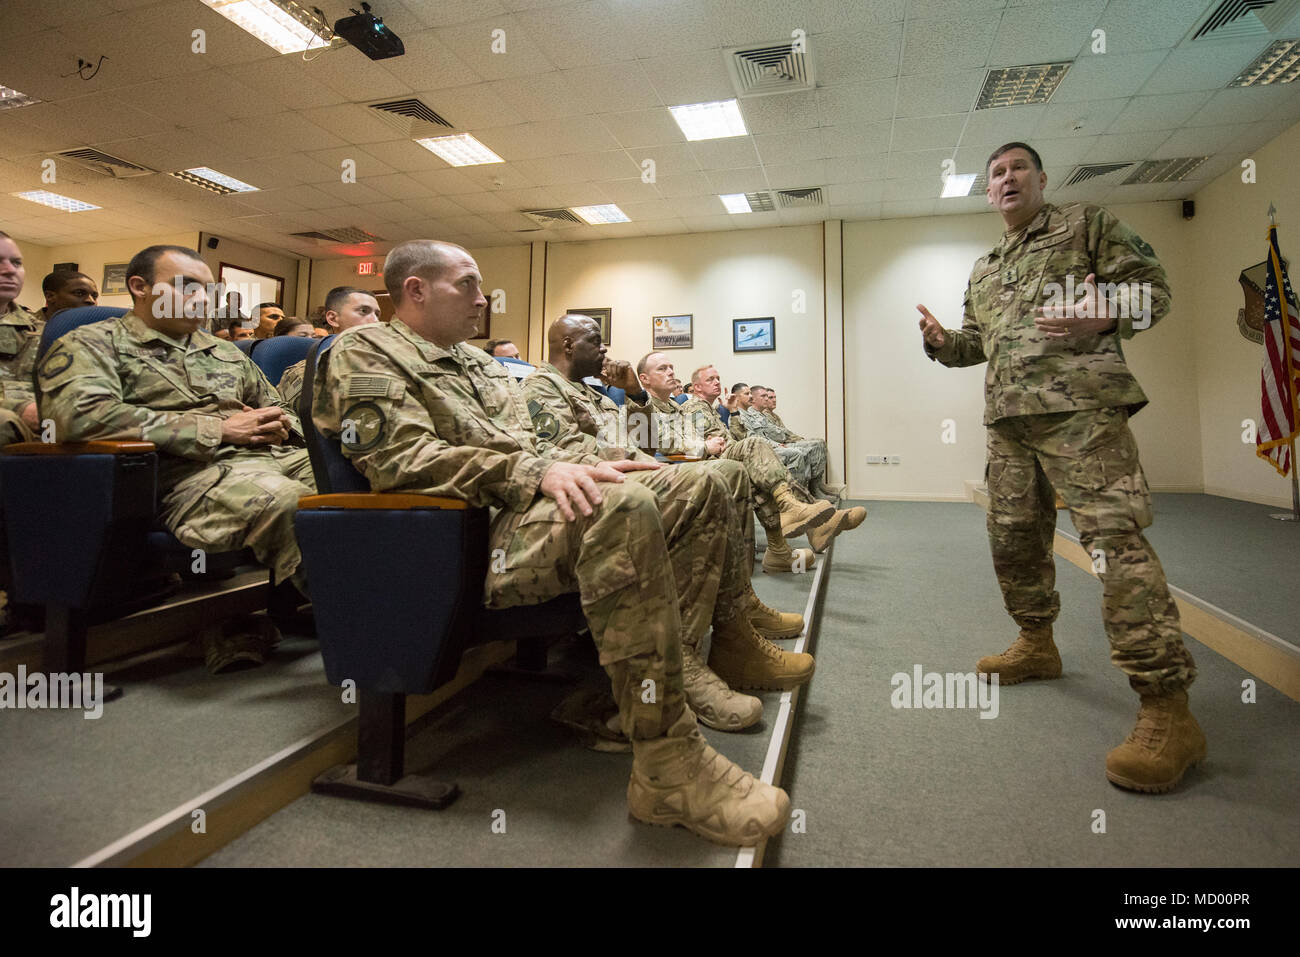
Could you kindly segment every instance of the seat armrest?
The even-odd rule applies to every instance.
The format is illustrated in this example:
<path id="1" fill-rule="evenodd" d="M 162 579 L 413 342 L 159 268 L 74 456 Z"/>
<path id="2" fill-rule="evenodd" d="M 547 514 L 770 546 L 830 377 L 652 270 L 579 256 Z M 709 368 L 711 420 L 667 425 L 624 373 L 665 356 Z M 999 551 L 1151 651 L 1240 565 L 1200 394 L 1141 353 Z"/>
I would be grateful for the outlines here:
<path id="1" fill-rule="evenodd" d="M 378 509 L 399 510 L 422 509 L 463 510 L 470 508 L 468 501 L 411 493 L 370 493 L 340 493 L 311 495 L 300 498 L 298 505 L 300 510 L 321 509 Z"/>
<path id="2" fill-rule="evenodd" d="M 154 452 L 156 448 L 154 443 L 139 441 L 88 441 L 90 442 L 68 443 L 22 442 L 5 445 L 0 449 L 4 454 L 66 456 L 93 454 L 126 455 L 144 454 Z"/>

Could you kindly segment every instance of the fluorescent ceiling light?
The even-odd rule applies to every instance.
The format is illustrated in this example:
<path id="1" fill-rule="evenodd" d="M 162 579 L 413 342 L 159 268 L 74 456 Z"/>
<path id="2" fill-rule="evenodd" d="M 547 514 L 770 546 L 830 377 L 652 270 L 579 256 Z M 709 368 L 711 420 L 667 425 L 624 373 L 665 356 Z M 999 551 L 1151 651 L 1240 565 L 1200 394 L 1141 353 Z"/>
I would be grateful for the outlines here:
<path id="1" fill-rule="evenodd" d="M 1066 61 L 1053 63 L 1027 65 L 993 69 L 988 72 L 975 106 L 979 110 L 1047 102 L 1059 85 L 1071 63 Z"/>
<path id="2" fill-rule="evenodd" d="M 450 165 L 456 167 L 497 163 L 503 163 L 504 159 L 469 134 L 456 134 L 452 135 L 416 139 L 415 142 L 439 156 Z"/>
<path id="3" fill-rule="evenodd" d="M 1300 77 L 1300 39 L 1274 41 L 1227 86 L 1232 87 L 1261 86 L 1276 83 L 1290 83 Z"/>
<path id="4" fill-rule="evenodd" d="M 573 212 L 589 224 L 594 225 L 629 222 L 630 220 L 617 205 L 611 204 L 571 207 Z"/>
<path id="5" fill-rule="evenodd" d="M 0 84 L 0 110 L 16 108 L 34 104 L 42 101 Z"/>
<path id="6" fill-rule="evenodd" d="M 224 174 L 206 167 L 200 167 L 171 173 L 174 177 L 209 190 L 223 194 L 238 192 L 259 191 L 256 187 Z"/>
<path id="7" fill-rule="evenodd" d="M 78 212 L 102 208 L 100 207 L 47 191 L 40 190 L 20 192 L 11 195 L 54 208 L 70 212 Z"/>
<path id="8" fill-rule="evenodd" d="M 205 5 L 282 54 L 329 47 L 332 41 L 321 36 L 332 36 L 332 30 L 328 24 L 309 9 L 291 0 L 201 0 Z"/>
<path id="9" fill-rule="evenodd" d="M 968 196 L 977 174 L 972 173 L 964 174 L 951 174 L 945 177 L 941 198 L 954 198 Z"/>
<path id="10" fill-rule="evenodd" d="M 733 214 L 751 213 L 752 209 L 744 192 L 737 194 L 724 194 L 719 196 L 725 207 L 728 213 Z"/>
<path id="11" fill-rule="evenodd" d="M 746 135 L 747 131 L 736 100 L 730 100 L 670 107 L 670 111 L 687 139 L 692 141 Z"/>

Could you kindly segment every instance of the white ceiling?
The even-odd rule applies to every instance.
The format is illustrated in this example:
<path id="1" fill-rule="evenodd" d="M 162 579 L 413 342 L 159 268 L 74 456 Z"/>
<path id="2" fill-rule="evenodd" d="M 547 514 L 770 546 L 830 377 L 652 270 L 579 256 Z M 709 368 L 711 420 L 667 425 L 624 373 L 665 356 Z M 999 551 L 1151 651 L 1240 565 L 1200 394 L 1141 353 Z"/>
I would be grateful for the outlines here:
<path id="1" fill-rule="evenodd" d="M 0 113 L 0 227 L 20 238 L 59 245 L 201 230 L 313 258 L 341 257 L 344 249 L 288 236 L 304 230 L 356 225 L 390 241 L 432 236 L 475 246 L 578 240 L 980 211 L 984 196 L 939 201 L 941 163 L 954 158 L 958 172 L 978 172 L 993 146 L 1026 139 L 1043 155 L 1051 198 L 1117 203 L 1187 197 L 1300 119 L 1300 84 L 1228 90 L 1224 86 L 1273 39 L 1300 35 L 1300 17 L 1268 38 L 1188 42 L 1187 35 L 1216 0 L 489 0 L 373 0 L 372 7 L 405 42 L 406 56 L 374 63 L 349 46 L 330 49 L 313 61 L 277 53 L 194 0 L 4 0 L 0 82 L 44 102 Z M 687 144 L 665 107 L 734 97 L 722 49 L 787 40 L 797 28 L 806 31 L 817 90 L 740 100 L 749 136 Z M 370 114 L 366 102 L 413 95 L 505 157 L 505 164 L 454 169 Z M 61 160 L 56 185 L 41 184 L 41 162 L 50 152 L 88 146 L 164 172 L 203 164 L 261 187 L 257 193 L 219 196 L 164 175 L 114 181 Z M 988 67 L 1075 60 L 1049 104 L 971 111 Z M 1113 186 L 1125 173 L 1066 190 L 1053 189 L 1078 163 L 1211 155 L 1184 183 Z M 727 216 L 717 193 L 824 186 L 828 206 Z M 519 210 L 618 202 L 631 223 L 539 230 Z M 100 210 L 74 214 L 47 209 L 9 195 L 42 187 L 102 206 Z M 77 56 L 93 62 L 108 56 L 91 81 L 74 75 Z M 347 14 L 344 0 L 316 0 L 331 20 Z M 356 160 L 357 183 L 341 183 L 342 160 Z M 206 54 L 191 53 L 192 30 L 206 30 Z M 1091 53 L 1094 28 L 1106 31 L 1106 54 Z M 507 53 L 491 52 L 492 30 L 505 30 Z M 645 159 L 656 160 L 656 183 L 640 180 Z"/>

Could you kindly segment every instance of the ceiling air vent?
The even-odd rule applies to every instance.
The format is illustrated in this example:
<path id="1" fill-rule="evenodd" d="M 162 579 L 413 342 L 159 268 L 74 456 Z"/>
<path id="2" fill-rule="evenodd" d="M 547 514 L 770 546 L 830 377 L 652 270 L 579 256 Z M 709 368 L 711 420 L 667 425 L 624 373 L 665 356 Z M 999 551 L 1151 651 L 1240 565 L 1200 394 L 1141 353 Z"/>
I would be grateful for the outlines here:
<path id="1" fill-rule="evenodd" d="M 1090 164 L 1077 166 L 1061 185 L 1065 188 L 1092 180 L 1127 168 L 1133 165 L 1132 163 L 1105 163 L 1103 164 Z"/>
<path id="2" fill-rule="evenodd" d="M 1221 0 L 1198 24 L 1191 36 L 1191 41 L 1242 39 L 1268 35 L 1281 29 L 1300 11 L 1300 0 Z"/>
<path id="3" fill-rule="evenodd" d="M 542 227 L 563 227 L 579 225 L 585 225 L 582 219 L 566 208 L 557 209 L 529 210 L 521 211 L 524 215 Z"/>
<path id="4" fill-rule="evenodd" d="M 296 237 L 310 239 L 332 243 L 363 244 L 367 243 L 382 242 L 382 238 L 357 227 L 339 227 L 292 233 Z"/>
<path id="5" fill-rule="evenodd" d="M 816 84 L 806 36 L 802 41 L 777 43 L 757 47 L 731 48 L 724 53 L 733 84 L 740 98 L 815 89 Z"/>
<path id="6" fill-rule="evenodd" d="M 368 104 L 376 116 L 402 132 L 406 136 L 415 138 L 437 135 L 449 129 L 455 129 L 452 124 L 416 97 Z"/>
<path id="7" fill-rule="evenodd" d="M 141 166 L 91 148 L 85 148 L 65 151 L 54 154 L 102 175 L 114 178 L 124 178 L 144 176 L 156 173 L 156 170 Z"/>
<path id="8" fill-rule="evenodd" d="M 1181 181 L 1207 160 L 1206 156 L 1157 160 L 1144 162 L 1123 181 L 1122 185 L 1168 183 Z"/>
<path id="9" fill-rule="evenodd" d="M 822 189 L 818 187 L 807 188 L 789 189 L 775 191 L 780 206 L 784 208 L 797 207 L 819 206 L 826 205 Z"/>

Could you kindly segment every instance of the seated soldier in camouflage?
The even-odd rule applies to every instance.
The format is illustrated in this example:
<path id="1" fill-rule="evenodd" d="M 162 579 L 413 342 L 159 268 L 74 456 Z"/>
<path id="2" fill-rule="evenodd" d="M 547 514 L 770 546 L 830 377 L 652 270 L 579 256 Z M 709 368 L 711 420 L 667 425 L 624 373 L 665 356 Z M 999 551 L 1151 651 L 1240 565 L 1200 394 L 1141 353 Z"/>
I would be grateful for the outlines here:
<path id="1" fill-rule="evenodd" d="M 650 353 L 638 363 L 638 377 L 649 398 L 642 404 L 628 396 L 629 418 L 649 425 L 630 434 L 639 435 L 642 449 L 709 459 L 720 457 L 742 462 L 750 479 L 757 517 L 765 529 L 768 545 L 762 565 L 765 572 L 805 571 L 815 565 L 815 554 L 807 549 L 791 550 L 785 538 L 806 532 L 820 543 L 819 529 L 829 523 L 833 529 L 825 544 L 843 528 L 832 505 L 821 500 L 809 505 L 799 501 L 791 487 L 791 474 L 778 460 L 769 445 L 754 437 L 732 442 L 712 406 L 693 398 L 679 405 L 669 396 L 680 386 L 671 361 L 664 353 Z"/>
<path id="2" fill-rule="evenodd" d="M 351 286 L 340 286 L 331 289 L 327 295 L 322 320 L 331 334 L 341 333 L 357 326 L 378 322 L 380 313 L 378 302 L 372 293 Z M 286 407 L 296 410 L 302 391 L 306 360 L 304 359 L 287 367 L 276 387 Z"/>
<path id="3" fill-rule="evenodd" d="M 751 390 L 749 385 L 745 383 L 736 383 L 732 386 L 731 393 L 734 398 L 732 404 L 728 404 L 729 414 L 727 428 L 732 439 L 739 441 L 749 436 L 741 414 L 746 409 L 750 407 L 751 399 Z"/>
<path id="4" fill-rule="evenodd" d="M 635 756 L 627 799 L 632 817 L 659 825 L 680 824 L 712 840 L 731 845 L 751 845 L 782 830 L 790 809 L 786 793 L 755 779 L 707 745 L 685 700 L 682 681 L 682 635 L 707 629 L 714 600 L 736 602 L 738 594 L 723 595 L 721 572 L 729 546 L 724 527 L 730 501 L 717 485 L 694 473 L 659 468 L 652 479 L 624 482 L 624 472 L 656 469 L 652 463 L 613 461 L 562 451 L 536 437 L 521 391 L 502 365 L 465 341 L 476 333 L 486 305 L 477 264 L 460 246 L 423 240 L 399 244 L 385 259 L 384 278 L 396 311 L 391 323 L 359 327 L 336 341 L 324 373 L 314 385 L 315 421 L 324 434 L 340 437 L 344 452 L 377 491 L 401 491 L 453 497 L 498 509 L 490 524 L 490 545 L 505 555 L 505 568 L 488 572 L 484 602 L 491 608 L 534 604 L 577 591 Z M 679 603 L 679 588 L 694 593 L 692 601 Z M 656 481 L 669 490 L 659 499 L 651 488 Z"/>
<path id="5" fill-rule="evenodd" d="M 41 320 L 47 321 L 57 313 L 66 309 L 96 306 L 99 295 L 99 291 L 93 279 L 85 274 L 75 270 L 64 269 L 47 274 L 42 282 L 42 289 L 45 299 L 45 305 L 36 313 Z"/>
<path id="6" fill-rule="evenodd" d="M 38 367 L 41 413 L 53 420 L 57 441 L 134 440 L 157 445 L 160 518 L 184 545 L 216 553 L 250 547 L 259 561 L 271 568 L 275 585 L 289 579 L 306 593 L 292 521 L 299 497 L 314 493 L 314 483 L 298 422 L 260 372 L 237 347 L 204 331 L 212 273 L 195 250 L 177 246 L 151 246 L 133 256 L 126 272 L 133 310 L 120 318 L 85 325 L 58 339 Z M 214 672 L 261 663 L 277 636 L 269 620 L 237 618 L 206 638 L 208 666 Z"/>
<path id="7" fill-rule="evenodd" d="M 683 674 L 688 702 L 702 722 L 723 730 L 738 730 L 757 722 L 762 704 L 755 698 L 737 694 L 730 689 L 791 690 L 811 678 L 814 666 L 811 655 L 787 653 L 768 642 L 765 637 L 793 637 L 803 631 L 803 616 L 782 613 L 763 605 L 749 584 L 754 553 L 750 512 L 753 507 L 749 479 L 739 461 L 719 460 L 677 465 L 678 470 L 699 471 L 725 488 L 734 505 L 728 515 L 726 536 L 741 545 L 727 552 L 727 563 L 722 572 L 724 580 L 739 580 L 749 624 L 723 618 L 721 604 L 715 607 L 710 660 L 713 670 L 698 655 L 703 632 L 683 634 Z M 521 384 L 538 436 L 564 449 L 612 459 L 654 460 L 627 441 L 626 422 L 617 405 L 581 381 L 588 376 L 601 375 L 609 385 L 636 390 L 637 384 L 628 363 L 607 360 L 598 324 L 588 316 L 566 315 L 552 324 L 548 336 L 549 363 L 542 363 Z"/>
<path id="8" fill-rule="evenodd" d="M 19 305 L 16 301 L 24 286 L 25 274 L 22 253 L 16 242 L 5 233 L 0 232 L 0 388 L 4 397 L 0 400 L 0 444 L 33 440 L 39 428 L 39 419 L 33 393 L 32 379 L 37 347 L 45 323 L 43 318 Z"/>

